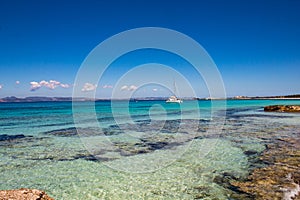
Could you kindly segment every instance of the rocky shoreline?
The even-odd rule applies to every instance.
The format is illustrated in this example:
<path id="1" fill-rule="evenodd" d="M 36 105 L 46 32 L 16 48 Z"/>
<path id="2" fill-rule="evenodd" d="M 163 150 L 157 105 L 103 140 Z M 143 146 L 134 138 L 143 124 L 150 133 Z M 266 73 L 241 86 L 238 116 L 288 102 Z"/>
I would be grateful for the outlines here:
<path id="1" fill-rule="evenodd" d="M 239 192 L 245 193 L 252 196 L 256 199 L 261 200 L 281 200 L 279 199 L 288 200 L 300 200 L 300 137 L 295 138 L 287 138 L 279 139 L 267 145 L 267 149 L 264 151 L 260 157 L 260 161 L 265 163 L 267 165 L 265 167 L 254 169 L 250 174 L 245 181 L 241 181 L 233 180 L 229 183 L 234 187 L 236 187 Z"/>
<path id="2" fill-rule="evenodd" d="M 266 106 L 264 107 L 264 111 L 269 112 L 300 112 L 300 105 L 269 105 L 271 106 Z"/>
<path id="3" fill-rule="evenodd" d="M 22 189 L 8 190 L 0 190 L 0 199 L 3 200 L 54 200 L 54 199 L 50 197 L 43 191 L 35 189 L 31 189 L 21 188 Z"/>

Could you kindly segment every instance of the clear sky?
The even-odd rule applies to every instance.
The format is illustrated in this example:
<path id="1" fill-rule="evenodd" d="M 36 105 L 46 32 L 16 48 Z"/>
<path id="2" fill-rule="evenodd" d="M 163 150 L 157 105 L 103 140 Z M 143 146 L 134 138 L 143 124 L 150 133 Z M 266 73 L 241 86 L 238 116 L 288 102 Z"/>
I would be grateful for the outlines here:
<path id="1" fill-rule="evenodd" d="M 173 29 L 189 36 L 201 44 L 210 55 L 216 64 L 222 76 L 228 96 L 243 95 L 255 96 L 260 95 L 275 95 L 300 93 L 300 0 L 294 0 L 241 0 L 237 1 L 227 0 L 107 0 L 26 0 L 0 0 L 0 97 L 11 96 L 71 96 L 75 77 L 78 69 L 89 52 L 101 42 L 113 35 L 126 30 L 141 27 L 163 27 Z M 100 92 L 98 97 L 106 97 L 115 86 L 115 82 L 125 69 L 129 69 L 135 63 L 152 62 L 165 63 L 170 54 L 149 51 L 152 59 L 149 59 L 149 52 L 144 52 L 145 56 L 139 56 L 139 51 L 135 56 L 117 60 L 114 73 L 106 73 L 104 80 L 99 83 L 91 83 L 84 86 L 87 92 L 95 89 L 97 84 Z M 153 88 L 147 92 L 144 88 L 144 96 L 154 96 L 160 88 Z M 193 77 L 193 72 L 185 70 L 186 78 L 197 81 L 197 77 Z M 172 58 L 173 62 L 166 64 L 173 65 L 180 64 L 185 65 L 184 61 L 177 60 Z M 134 89 L 134 83 L 128 83 L 127 90 Z M 199 92 L 200 97 L 208 94 Z M 157 96 L 167 94 L 163 92 Z"/>

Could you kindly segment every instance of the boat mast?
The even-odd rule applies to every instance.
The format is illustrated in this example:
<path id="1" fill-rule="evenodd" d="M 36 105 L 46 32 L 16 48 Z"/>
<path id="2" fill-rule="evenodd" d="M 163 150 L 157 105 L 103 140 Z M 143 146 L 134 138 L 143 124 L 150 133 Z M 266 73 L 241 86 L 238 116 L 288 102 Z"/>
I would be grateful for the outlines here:
<path id="1" fill-rule="evenodd" d="M 175 79 L 173 79 L 173 83 L 174 91 L 173 89 L 174 96 L 178 96 L 176 95 L 177 93 L 176 84 Z"/>

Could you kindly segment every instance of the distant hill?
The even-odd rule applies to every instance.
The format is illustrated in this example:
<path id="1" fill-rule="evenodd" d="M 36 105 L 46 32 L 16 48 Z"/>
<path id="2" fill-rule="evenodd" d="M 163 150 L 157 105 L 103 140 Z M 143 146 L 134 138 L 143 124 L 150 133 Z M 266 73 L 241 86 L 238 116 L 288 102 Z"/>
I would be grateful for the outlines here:
<path id="1" fill-rule="evenodd" d="M 0 103 L 3 102 L 59 102 L 76 101 L 108 101 L 111 99 L 94 99 L 82 98 L 78 98 L 72 99 L 72 97 L 34 97 L 36 96 L 30 97 L 20 98 L 13 96 L 9 97 L 7 97 L 0 99 Z M 159 100 L 165 100 L 168 98 L 166 97 L 143 97 L 139 98 L 131 98 L 130 101 L 140 101 Z M 114 99 L 117 100 L 129 100 L 127 99 Z M 187 100 L 193 99 L 191 98 L 184 98 Z"/>
<path id="2" fill-rule="evenodd" d="M 300 99 L 300 94 L 295 94 L 293 95 L 289 95 L 273 96 L 258 96 L 254 97 L 242 96 L 238 96 L 231 98 L 228 99 Z"/>
<path id="3" fill-rule="evenodd" d="M 58 101 L 72 101 L 72 97 L 39 97 L 35 96 L 31 97 L 20 98 L 13 96 L 9 97 L 7 97 L 0 99 L 0 102 L 41 102 Z M 75 99 L 78 101 L 85 101 L 88 99 L 80 98 Z"/>
<path id="4" fill-rule="evenodd" d="M 270 97 L 268 98 L 300 98 L 300 94 L 295 94 L 293 95 L 280 96 Z"/>
<path id="5" fill-rule="evenodd" d="M 9 96 L 11 97 L 0 98 L 0 103 L 3 102 L 59 102 L 78 101 L 107 101 L 111 99 L 95 99 L 81 98 L 77 98 L 73 99 L 72 97 L 46 97 L 34 96 L 30 97 L 20 98 L 13 96 Z M 261 97 L 257 96 L 258 97 L 239 96 L 228 98 L 229 99 L 242 99 L 240 100 L 247 99 L 300 99 L 300 94 L 296 94 L 292 95 L 274 96 L 265 96 Z M 142 98 L 133 98 L 129 100 L 134 101 L 141 101 L 146 100 L 144 101 L 155 100 L 165 100 L 168 98 L 166 97 L 144 97 Z M 182 98 L 185 100 L 208 100 L 219 99 L 217 98 L 195 98 L 189 97 L 191 98 Z M 118 99 L 121 100 L 127 100 L 125 99 Z"/>

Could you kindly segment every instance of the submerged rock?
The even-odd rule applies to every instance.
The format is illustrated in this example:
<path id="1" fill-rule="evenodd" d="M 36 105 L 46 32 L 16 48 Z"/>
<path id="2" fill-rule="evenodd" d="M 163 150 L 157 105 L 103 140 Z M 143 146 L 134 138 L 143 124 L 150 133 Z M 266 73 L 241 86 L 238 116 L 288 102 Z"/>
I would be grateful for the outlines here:
<path id="1" fill-rule="evenodd" d="M 258 152 L 254 150 L 247 150 L 243 152 L 245 153 L 244 154 L 248 156 L 254 155 L 259 153 Z"/>
<path id="2" fill-rule="evenodd" d="M 13 140 L 25 138 L 26 136 L 22 134 L 14 135 L 1 134 L 0 137 L 0 141 L 4 141 Z"/>
<path id="3" fill-rule="evenodd" d="M 71 127 L 71 128 L 60 129 L 44 132 L 44 134 L 45 134 L 57 136 L 67 137 L 72 136 L 76 136 L 78 135 L 77 130 L 75 127 Z"/>
<path id="4" fill-rule="evenodd" d="M 291 200 L 300 200 L 300 138 L 284 138 L 276 140 L 272 143 L 267 145 L 267 148 L 261 156 L 260 159 L 267 164 L 265 167 L 255 169 L 248 177 L 246 181 L 231 181 L 232 186 L 236 187 L 241 191 L 251 195 L 255 196 L 255 199 L 267 199 L 274 200 L 278 199 Z"/>
<path id="5" fill-rule="evenodd" d="M 54 199 L 50 197 L 43 191 L 41 191 L 36 189 L 32 189 L 20 188 L 22 189 L 10 190 L 0 190 L 0 199 L 3 200 L 54 200 Z"/>
<path id="6" fill-rule="evenodd" d="M 15 145 L 21 146 L 26 143 L 26 145 L 33 145 L 37 146 L 38 145 L 37 142 L 38 140 L 42 140 L 44 138 L 38 138 L 32 137 L 34 136 L 20 134 L 14 135 L 0 134 L 0 147 L 8 147 L 12 148 L 17 146 Z"/>
<path id="7" fill-rule="evenodd" d="M 266 106 L 264 107 L 264 111 L 269 112 L 300 112 L 300 105 L 272 105 L 270 106 Z"/>
<path id="8" fill-rule="evenodd" d="M 103 131 L 100 130 L 95 128 L 83 128 L 69 127 L 71 128 L 66 128 L 53 130 L 45 132 L 44 133 L 44 134 L 49 135 L 64 137 L 68 137 L 79 136 L 89 136 L 102 135 L 104 134 Z"/>
<path id="9" fill-rule="evenodd" d="M 108 136 L 111 135 L 116 135 L 124 133 L 124 131 L 117 125 L 111 125 L 107 128 L 102 128 L 103 134 Z"/>

